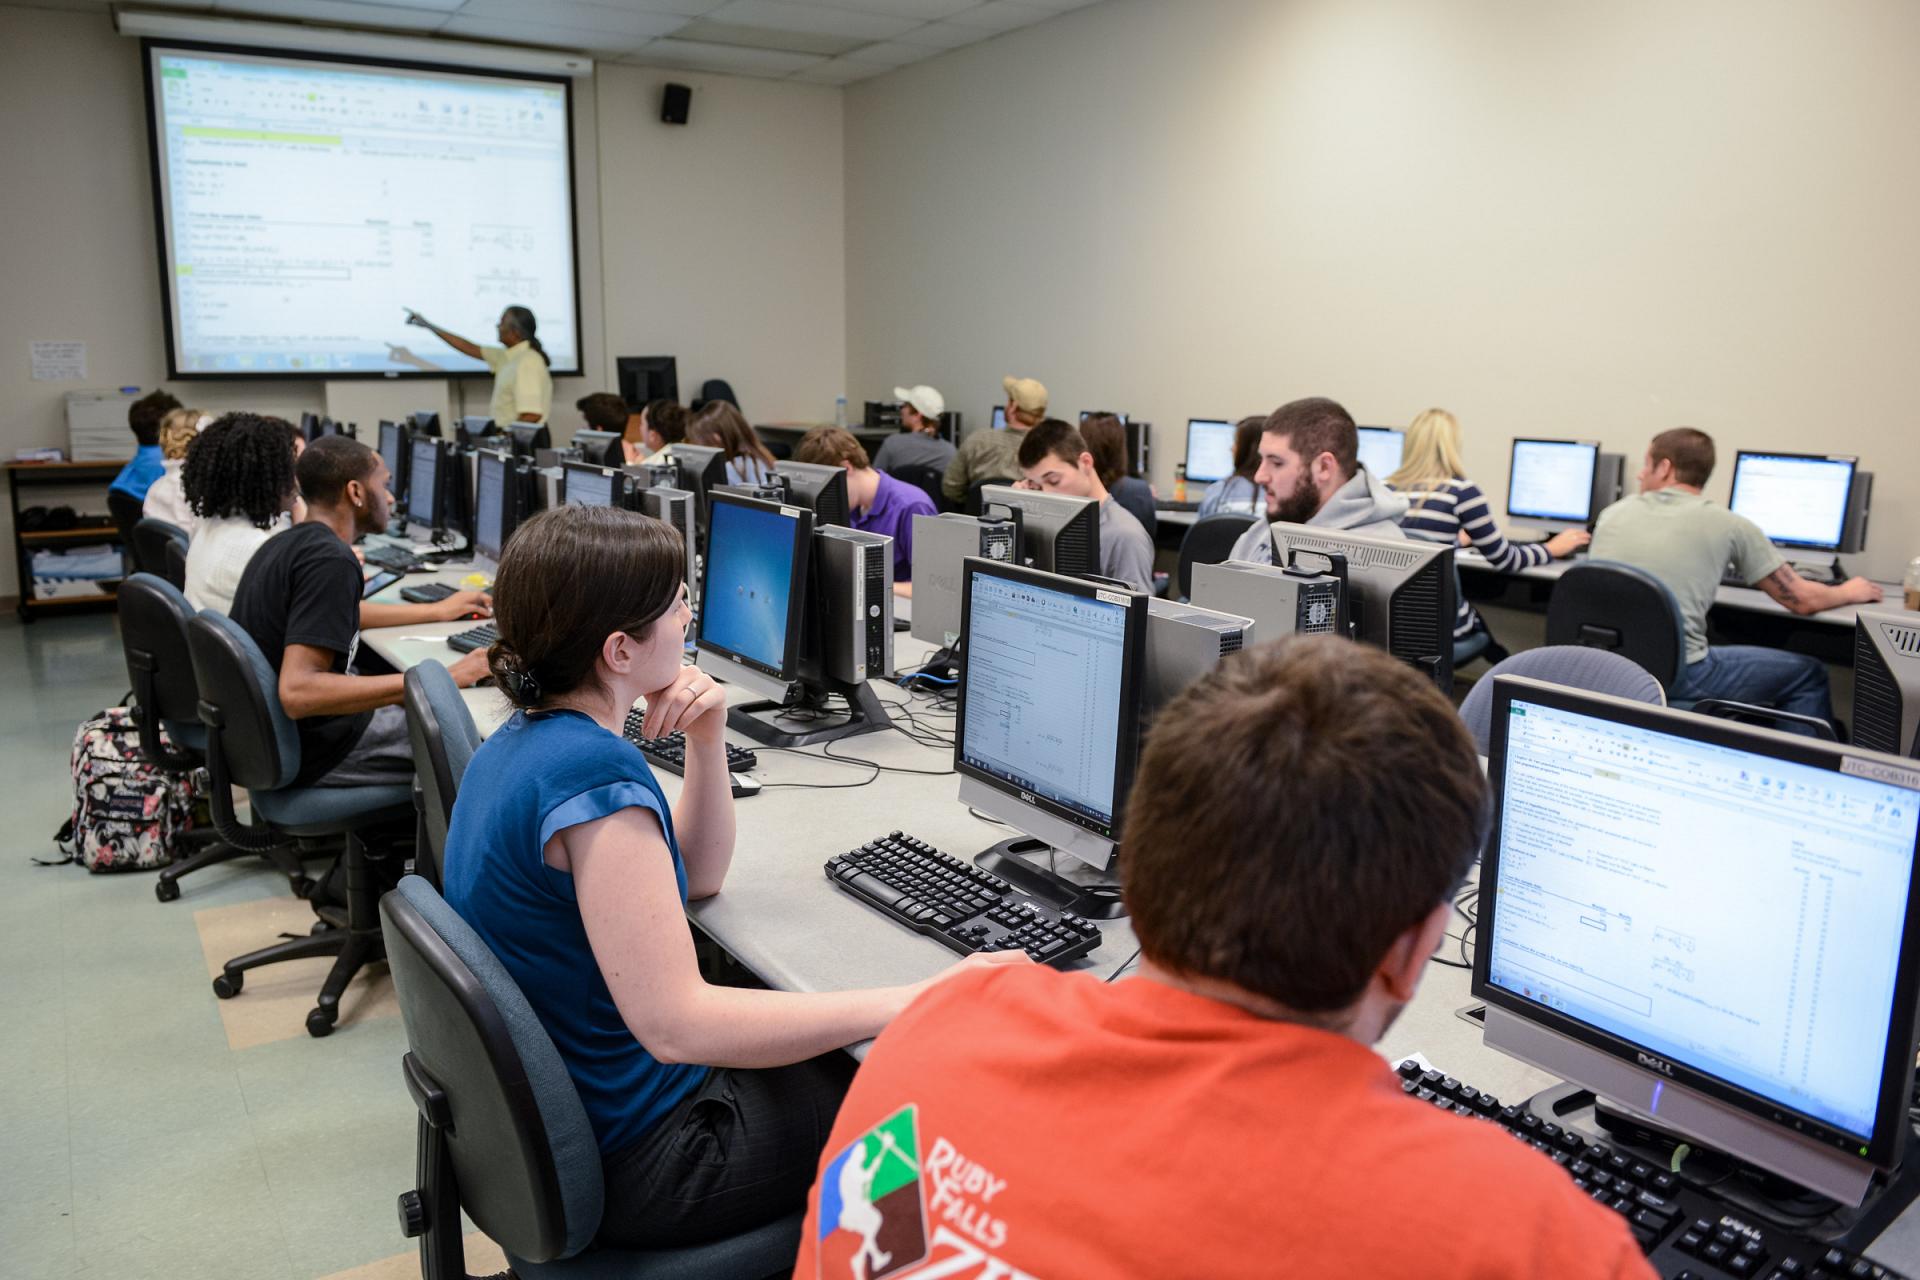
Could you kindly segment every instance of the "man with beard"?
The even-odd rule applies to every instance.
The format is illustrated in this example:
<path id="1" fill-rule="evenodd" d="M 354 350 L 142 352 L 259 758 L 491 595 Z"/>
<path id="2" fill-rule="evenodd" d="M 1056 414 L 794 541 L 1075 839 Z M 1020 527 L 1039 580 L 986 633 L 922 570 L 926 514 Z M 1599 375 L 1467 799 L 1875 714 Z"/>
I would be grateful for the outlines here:
<path id="1" fill-rule="evenodd" d="M 1265 564 L 1272 562 L 1271 523 L 1296 523 L 1391 538 L 1404 538 L 1398 522 L 1407 510 L 1408 500 L 1387 488 L 1384 477 L 1375 476 L 1358 462 L 1358 435 L 1352 416 L 1337 402 L 1324 398 L 1308 398 L 1284 404 L 1269 416 L 1261 438 L 1259 466 L 1254 478 L 1266 498 L 1266 519 L 1256 521 L 1234 545 L 1229 558 Z"/>
<path id="2" fill-rule="evenodd" d="M 1393 1069 L 1371 1050 L 1415 992 L 1488 827 L 1488 800 L 1473 740 L 1451 705 L 1424 677 L 1378 650 L 1325 636 L 1287 638 L 1228 658 L 1162 709 L 1153 722 L 1129 797 L 1121 887 L 1141 951 L 1138 973 L 1115 980 L 1017 963 L 958 976 L 929 989 L 879 1035 L 839 1110 L 815 1180 L 796 1276 L 1420 1276 L 1428 1280 L 1652 1277 L 1623 1219 L 1590 1199 L 1547 1157 L 1495 1125 L 1469 1122 L 1406 1095 Z M 1464 1187 L 1500 1212 L 1462 1212 L 1462 1197 L 1434 1190 Z M 888 1259 L 873 1271 L 870 1238 Z"/>

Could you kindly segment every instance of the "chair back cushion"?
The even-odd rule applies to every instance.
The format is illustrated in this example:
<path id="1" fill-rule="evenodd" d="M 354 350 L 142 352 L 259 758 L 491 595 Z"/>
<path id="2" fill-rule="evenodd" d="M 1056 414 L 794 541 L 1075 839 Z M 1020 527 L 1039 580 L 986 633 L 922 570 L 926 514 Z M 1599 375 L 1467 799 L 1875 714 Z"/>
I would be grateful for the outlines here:
<path id="1" fill-rule="evenodd" d="M 254 791 L 273 791 L 289 786 L 299 772 L 301 756 L 298 734 L 292 720 L 282 711 L 277 694 L 277 676 L 249 634 L 224 614 L 205 609 L 192 619 L 187 629 L 192 666 L 199 690 L 200 718 L 209 731 L 210 749 L 216 739 L 232 782 Z"/>
<path id="2" fill-rule="evenodd" d="M 1676 598 L 1666 584 L 1645 570 L 1619 562 L 1590 560 L 1572 565 L 1554 584 L 1547 617 L 1546 641 L 1549 646 L 1578 645 L 1614 651 L 1638 664 L 1668 689 L 1685 666 L 1684 624 Z"/>
<path id="3" fill-rule="evenodd" d="M 409 669 L 404 675 L 404 702 L 417 779 L 422 791 L 428 848 L 425 862 L 431 871 L 430 879 L 437 887 L 443 883 L 442 871 L 445 843 L 459 784 L 480 741 L 480 734 L 446 666 L 430 659 Z"/>
<path id="4" fill-rule="evenodd" d="M 131 533 L 131 547 L 135 564 L 140 572 L 165 577 L 165 550 L 166 542 L 177 540 L 184 549 L 188 541 L 188 534 L 177 525 L 151 517 L 143 517 L 135 524 Z"/>
<path id="5" fill-rule="evenodd" d="M 1642 666 L 1619 654 L 1596 648 L 1571 645 L 1545 647 L 1516 653 L 1497 664 L 1477 680 L 1460 707 L 1460 714 L 1473 736 L 1482 756 L 1489 754 L 1494 677 L 1505 675 L 1529 677 L 1580 690 L 1626 698 L 1653 705 L 1666 704 L 1661 686 Z"/>
<path id="6" fill-rule="evenodd" d="M 1216 564 L 1226 561 L 1236 541 L 1255 522 L 1252 516 L 1234 513 L 1215 513 L 1197 519 L 1181 542 L 1178 566 L 1178 594 L 1183 599 L 1191 596 L 1192 568 L 1195 563 Z"/>
<path id="7" fill-rule="evenodd" d="M 184 543 L 168 540 L 163 547 L 164 568 L 160 575 L 177 588 L 184 590 L 187 575 L 186 571 L 188 546 Z"/>
<path id="8" fill-rule="evenodd" d="M 920 490 L 933 502 L 936 512 L 948 509 L 951 505 L 945 498 L 941 488 L 945 469 L 929 465 L 895 467 L 891 472 L 893 477 Z"/>
<path id="9" fill-rule="evenodd" d="M 131 686 L 139 691 L 151 679 L 150 710 L 161 723 L 176 722 L 197 727 L 199 697 L 186 634 L 195 612 L 178 588 L 147 571 L 128 577 L 117 594 L 117 609 Z"/>
<path id="10" fill-rule="evenodd" d="M 453 1122 L 448 1144 L 463 1207 L 478 1227 L 514 1257 L 540 1263 L 571 1256 L 588 1246 L 599 1227 L 604 1203 L 601 1158 L 590 1124 L 563 1062 L 519 988 L 487 946 L 423 878 L 414 874 L 381 900 L 382 929 L 411 1055 L 448 1097 Z"/>

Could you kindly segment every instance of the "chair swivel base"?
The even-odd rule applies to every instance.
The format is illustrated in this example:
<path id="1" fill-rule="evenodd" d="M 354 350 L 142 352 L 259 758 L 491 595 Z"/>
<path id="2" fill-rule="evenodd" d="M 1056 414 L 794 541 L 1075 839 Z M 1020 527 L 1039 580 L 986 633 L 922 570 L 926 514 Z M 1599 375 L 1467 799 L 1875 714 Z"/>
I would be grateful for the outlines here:
<path id="1" fill-rule="evenodd" d="M 162 902 L 178 900 L 181 892 L 179 880 L 203 868 L 256 855 L 252 851 L 219 840 L 209 829 L 197 852 L 188 857 L 177 860 L 162 869 L 155 884 L 155 897 Z M 303 899 L 309 897 L 316 883 L 305 874 L 297 851 L 291 848 L 276 848 L 257 855 L 265 858 L 287 877 L 295 895 Z"/>

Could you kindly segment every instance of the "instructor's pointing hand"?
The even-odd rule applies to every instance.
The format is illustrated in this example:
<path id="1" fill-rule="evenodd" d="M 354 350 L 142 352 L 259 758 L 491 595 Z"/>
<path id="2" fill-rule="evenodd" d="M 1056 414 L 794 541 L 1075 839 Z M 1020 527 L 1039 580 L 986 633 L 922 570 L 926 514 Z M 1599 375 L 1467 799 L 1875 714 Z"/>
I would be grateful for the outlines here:
<path id="1" fill-rule="evenodd" d="M 405 308 L 407 315 L 406 324 L 426 328 L 431 328 L 430 323 L 419 313 L 410 308 Z"/>

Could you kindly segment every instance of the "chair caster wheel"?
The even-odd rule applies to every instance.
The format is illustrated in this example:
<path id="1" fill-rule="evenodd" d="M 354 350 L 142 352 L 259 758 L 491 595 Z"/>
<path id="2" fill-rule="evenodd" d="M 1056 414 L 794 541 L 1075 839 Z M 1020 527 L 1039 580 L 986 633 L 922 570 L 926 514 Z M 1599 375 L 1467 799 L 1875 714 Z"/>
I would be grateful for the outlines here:
<path id="1" fill-rule="evenodd" d="M 212 979 L 212 988 L 219 999 L 231 999 L 241 993 L 244 983 L 244 971 L 226 971 Z"/>
<path id="2" fill-rule="evenodd" d="M 308 936 L 318 936 L 334 931 L 337 927 L 333 922 L 324 919 L 316 921 L 310 928 Z"/>
<path id="3" fill-rule="evenodd" d="M 331 1034 L 334 1029 L 334 1019 L 324 1010 L 317 1008 L 307 1014 L 306 1027 L 310 1037 L 323 1038 Z"/>
<path id="4" fill-rule="evenodd" d="M 311 898 L 317 887 L 317 882 L 309 877 L 302 875 L 292 878 L 291 887 L 294 894 L 298 899 L 307 900 Z"/>
<path id="5" fill-rule="evenodd" d="M 162 879 L 155 882 L 155 896 L 159 902 L 170 902 L 178 899 L 181 892 L 177 881 Z"/>

